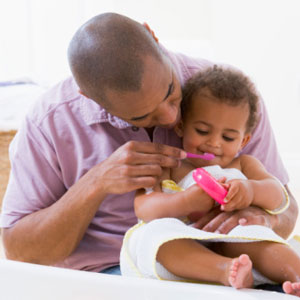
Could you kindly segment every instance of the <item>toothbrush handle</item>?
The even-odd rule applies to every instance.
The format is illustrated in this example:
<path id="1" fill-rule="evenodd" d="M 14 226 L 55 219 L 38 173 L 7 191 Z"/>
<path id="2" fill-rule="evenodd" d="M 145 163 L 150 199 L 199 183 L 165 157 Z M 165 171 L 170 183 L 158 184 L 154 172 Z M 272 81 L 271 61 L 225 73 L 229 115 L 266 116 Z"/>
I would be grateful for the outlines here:
<path id="1" fill-rule="evenodd" d="M 226 204 L 224 200 L 228 192 L 219 182 L 204 169 L 202 168 L 198 168 L 193 171 L 193 177 L 196 183 L 210 196 L 216 201 L 222 205 L 222 204 Z"/>
<path id="2" fill-rule="evenodd" d="M 202 156 L 200 155 L 195 154 L 191 153 L 188 153 L 187 151 L 187 156 L 185 157 L 192 158 L 202 158 Z"/>

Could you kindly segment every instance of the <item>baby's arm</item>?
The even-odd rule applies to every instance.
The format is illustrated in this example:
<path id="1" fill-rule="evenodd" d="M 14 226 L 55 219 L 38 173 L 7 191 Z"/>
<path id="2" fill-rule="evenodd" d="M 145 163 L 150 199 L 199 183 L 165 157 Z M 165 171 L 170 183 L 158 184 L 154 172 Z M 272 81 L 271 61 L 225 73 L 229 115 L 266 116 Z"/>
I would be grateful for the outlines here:
<path id="1" fill-rule="evenodd" d="M 240 169 L 249 180 L 233 180 L 228 183 L 229 190 L 227 196 L 226 195 L 227 204 L 221 206 L 224 211 L 231 211 L 237 209 L 241 209 L 252 205 L 269 210 L 274 210 L 282 205 L 282 203 L 286 201 L 286 194 L 285 194 L 282 186 L 278 180 L 268 173 L 260 161 L 253 157 L 248 155 L 243 155 L 239 157 Z"/>
<path id="2" fill-rule="evenodd" d="M 154 219 L 168 217 L 175 217 L 175 218 L 187 216 L 191 213 L 196 211 L 205 212 L 209 211 L 214 206 L 214 202 L 200 187 L 195 184 L 186 190 L 172 194 L 163 193 L 161 189 L 160 185 L 155 186 L 152 193 L 146 194 L 144 188 L 137 191 L 134 202 L 134 207 L 136 216 L 144 221 L 148 222 Z M 164 180 L 166 177 L 164 173 Z"/>

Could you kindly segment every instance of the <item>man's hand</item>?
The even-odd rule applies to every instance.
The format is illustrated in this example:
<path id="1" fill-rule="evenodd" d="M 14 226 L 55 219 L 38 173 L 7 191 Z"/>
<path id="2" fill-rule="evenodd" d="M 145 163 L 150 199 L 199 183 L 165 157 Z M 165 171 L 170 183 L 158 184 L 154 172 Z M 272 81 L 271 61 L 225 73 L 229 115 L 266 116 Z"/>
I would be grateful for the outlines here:
<path id="1" fill-rule="evenodd" d="M 255 207 L 249 207 L 238 211 L 226 212 L 222 212 L 219 207 L 215 207 L 215 208 L 205 215 L 199 221 L 194 224 L 194 227 L 200 229 L 210 232 L 217 232 L 222 234 L 226 234 L 238 225 L 259 225 L 266 226 L 273 229 L 276 225 L 278 220 L 276 215 L 271 215 L 259 208 Z"/>
<path id="2" fill-rule="evenodd" d="M 181 159 L 185 158 L 186 155 L 184 151 L 177 148 L 161 144 L 157 144 L 148 142 L 144 142 L 130 141 L 119 148 L 109 157 L 101 163 L 92 168 L 86 175 L 89 175 L 92 183 L 101 188 L 101 193 L 108 194 L 118 194 L 125 193 L 142 188 L 149 187 L 153 187 L 156 183 L 162 172 L 162 167 L 171 168 L 178 167 Z"/>

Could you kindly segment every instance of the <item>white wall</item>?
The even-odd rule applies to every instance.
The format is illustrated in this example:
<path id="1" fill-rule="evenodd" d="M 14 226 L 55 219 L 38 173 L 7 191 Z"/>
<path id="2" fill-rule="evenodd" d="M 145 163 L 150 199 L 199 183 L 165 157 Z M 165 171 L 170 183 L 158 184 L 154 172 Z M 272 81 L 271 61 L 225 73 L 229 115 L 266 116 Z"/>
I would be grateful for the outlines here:
<path id="1" fill-rule="evenodd" d="M 0 80 L 25 76 L 29 76 L 40 82 L 53 83 L 62 78 L 68 73 L 68 67 L 66 59 L 67 46 L 72 36 L 78 27 L 91 17 L 103 12 L 112 11 L 124 14 L 140 22 L 148 22 L 162 39 L 193 39 L 198 40 L 209 39 L 208 23 L 210 18 L 207 12 L 210 6 L 209 1 L 205 0 L 199 1 L 189 0 L 185 2 L 188 6 L 183 6 L 182 2 L 178 0 L 159 1 L 155 0 L 150 1 L 140 0 L 110 0 L 106 1 L 92 0 L 14 0 L 7 1 L 2 0 L 3 4 L 0 10 Z M 199 28 L 206 28 L 200 32 Z"/>
<path id="2" fill-rule="evenodd" d="M 108 1 L 100 0 L 2 0 L 0 12 L 0 81 L 26 76 L 43 83 L 52 84 L 66 76 L 69 72 L 66 56 L 67 46 L 76 29 L 89 18 L 102 12 L 113 11 L 129 16 L 140 22 L 146 21 L 153 29 L 161 40 L 181 40 L 181 45 L 174 46 L 197 55 L 199 46 L 199 54 L 235 65 L 250 74 L 258 86 L 267 104 L 272 124 L 277 137 L 279 147 L 287 165 L 291 171 L 293 184 L 300 186 L 298 171 L 300 163 L 300 71 L 300 33 L 300 0 L 199 0 L 114 0 Z"/>
<path id="3" fill-rule="evenodd" d="M 216 0 L 214 4 L 212 39 L 213 46 L 220 60 L 228 61 L 248 72 L 256 82 L 266 102 L 277 137 L 281 140 L 279 146 L 283 152 L 296 152 L 300 155 L 300 133 L 294 129 L 300 128 L 299 116 L 300 110 L 300 41 L 299 37 L 300 19 L 300 1 L 285 1 L 263 0 L 242 1 L 230 0 L 224 1 Z M 293 144 L 291 142 L 293 133 L 294 139 Z"/>
<path id="4" fill-rule="evenodd" d="M 299 36 L 300 22 L 300 1 L 294 0 L 283 1 L 279 0 L 253 0 L 249 1 L 229 0 L 214 0 L 212 8 L 213 13 L 211 23 L 211 42 L 217 59 L 223 61 L 232 63 L 250 74 L 257 85 L 267 105 L 272 125 L 277 138 L 278 146 L 290 175 L 292 189 L 300 200 L 300 54 L 300 40 Z"/>

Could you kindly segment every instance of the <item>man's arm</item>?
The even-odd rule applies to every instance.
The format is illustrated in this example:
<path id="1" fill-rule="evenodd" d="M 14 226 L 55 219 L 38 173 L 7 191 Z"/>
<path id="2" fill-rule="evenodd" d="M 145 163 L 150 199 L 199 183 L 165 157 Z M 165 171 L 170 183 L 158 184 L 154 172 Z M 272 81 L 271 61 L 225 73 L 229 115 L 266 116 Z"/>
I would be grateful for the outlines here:
<path id="1" fill-rule="evenodd" d="M 292 232 L 295 226 L 298 215 L 298 207 L 296 199 L 294 197 L 288 187 L 288 185 L 284 185 L 289 195 L 290 201 L 290 205 L 286 212 L 285 212 L 281 214 L 277 215 L 277 221 L 272 228 L 276 233 L 284 238 L 288 238 L 288 237 Z"/>
<path id="2" fill-rule="evenodd" d="M 3 240 L 6 257 L 9 259 L 47 265 L 55 264 L 68 256 L 75 250 L 83 236 L 89 224 L 106 194 L 97 192 L 91 183 L 92 172 L 82 177 L 77 183 L 68 190 L 65 195 L 50 207 L 40 210 L 26 216 L 16 223 L 13 227 L 3 229 Z"/>
<path id="3" fill-rule="evenodd" d="M 44 264 L 54 264 L 69 256 L 77 247 L 91 221 L 106 195 L 111 194 L 123 194 L 144 187 L 150 187 L 154 185 L 161 173 L 162 166 L 169 168 L 178 166 L 178 159 L 183 158 L 186 154 L 177 148 L 157 144 L 142 142 L 128 142 L 117 150 L 106 160 L 92 168 L 57 201 L 50 206 L 27 215 L 17 222 L 13 227 L 3 230 L 3 240 L 6 254 L 9 259 Z"/>

